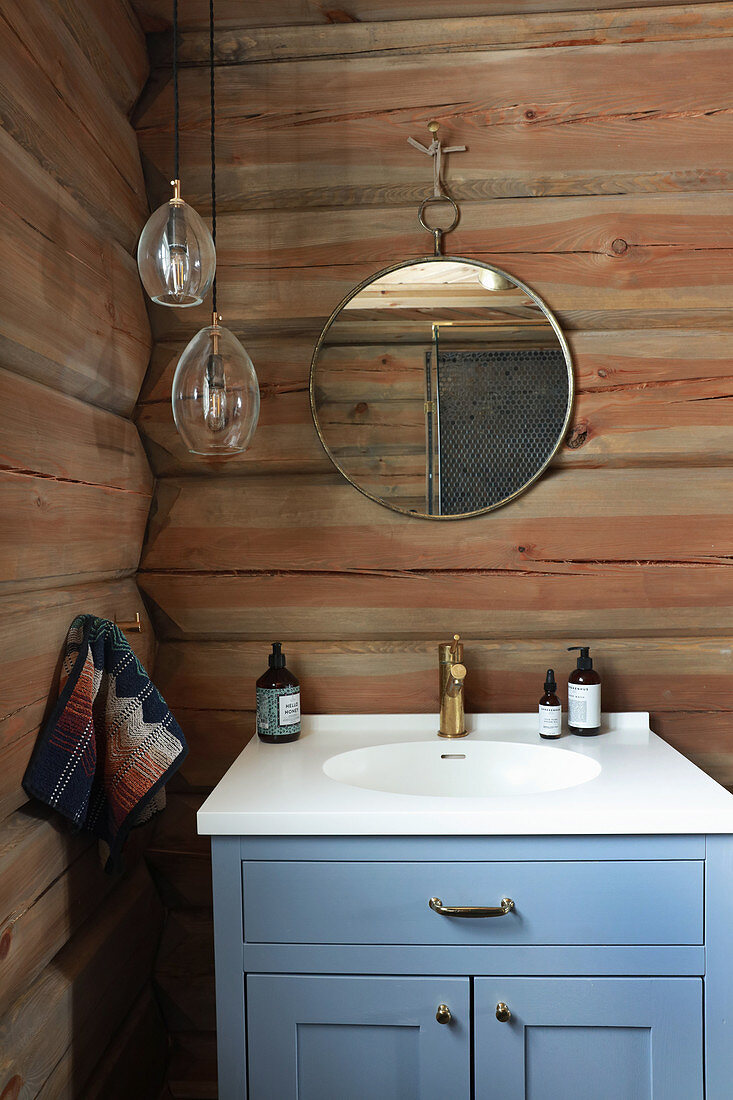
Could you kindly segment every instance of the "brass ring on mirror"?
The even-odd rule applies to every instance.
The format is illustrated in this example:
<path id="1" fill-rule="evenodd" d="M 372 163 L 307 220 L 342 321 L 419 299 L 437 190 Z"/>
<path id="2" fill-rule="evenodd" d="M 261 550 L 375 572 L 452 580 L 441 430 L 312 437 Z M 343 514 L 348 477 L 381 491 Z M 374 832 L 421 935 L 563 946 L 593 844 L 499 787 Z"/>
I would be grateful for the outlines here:
<path id="1" fill-rule="evenodd" d="M 460 217 L 459 209 L 455 201 L 448 195 L 441 196 L 431 196 L 422 201 L 419 208 L 418 217 L 420 225 L 429 233 L 434 234 L 436 230 L 443 234 L 448 233 L 455 229 L 458 224 Z M 453 219 L 451 223 L 444 227 L 433 227 L 427 224 L 424 215 L 428 206 L 440 203 L 447 203 L 453 208 Z"/>

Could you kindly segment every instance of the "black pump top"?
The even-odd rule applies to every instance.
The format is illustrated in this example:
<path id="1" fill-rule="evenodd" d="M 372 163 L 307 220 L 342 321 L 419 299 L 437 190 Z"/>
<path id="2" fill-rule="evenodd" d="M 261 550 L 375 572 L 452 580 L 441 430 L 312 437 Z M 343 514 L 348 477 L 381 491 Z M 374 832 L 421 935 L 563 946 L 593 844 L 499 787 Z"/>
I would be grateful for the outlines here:
<path id="1" fill-rule="evenodd" d="M 557 686 L 553 669 L 548 669 L 544 686 L 546 693 L 555 693 Z"/>
<path id="2" fill-rule="evenodd" d="M 593 668 L 593 662 L 589 655 L 589 646 L 575 646 L 573 647 L 568 647 L 568 651 L 579 650 L 581 655 L 577 659 L 576 665 L 577 669 L 589 670 Z"/>
<path id="3" fill-rule="evenodd" d="M 285 655 L 281 651 L 282 642 L 272 643 L 272 652 L 268 658 L 269 667 L 273 669 L 284 668 L 285 666 Z"/>

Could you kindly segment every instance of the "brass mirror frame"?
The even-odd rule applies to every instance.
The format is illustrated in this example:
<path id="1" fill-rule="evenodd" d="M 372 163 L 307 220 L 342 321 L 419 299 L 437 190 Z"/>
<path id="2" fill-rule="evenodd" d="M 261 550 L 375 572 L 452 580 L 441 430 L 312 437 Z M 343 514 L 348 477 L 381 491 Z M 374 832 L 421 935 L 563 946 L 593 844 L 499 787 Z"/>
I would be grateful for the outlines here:
<path id="1" fill-rule="evenodd" d="M 495 265 L 463 256 L 437 254 L 418 257 L 389 266 L 362 281 L 345 296 L 331 314 L 321 332 L 312 355 L 309 377 L 309 393 L 311 412 L 315 428 L 322 446 L 329 459 L 344 479 L 361 494 L 376 503 L 393 511 L 415 519 L 450 521 L 471 518 L 487 514 L 505 505 L 529 489 L 544 473 L 562 446 L 568 430 L 572 414 L 575 392 L 573 365 L 569 347 L 555 316 L 546 304 L 526 283 Z M 315 398 L 315 374 L 318 358 L 329 330 L 345 306 L 365 288 L 384 276 L 405 268 L 431 262 L 452 262 L 487 269 L 510 280 L 526 294 L 539 308 L 550 323 L 563 351 L 568 375 L 568 399 L 566 413 L 556 446 L 543 464 L 521 488 L 499 501 L 482 509 L 464 513 L 440 514 L 418 513 L 389 502 L 372 494 L 353 481 L 336 459 L 325 441 L 318 419 Z"/>

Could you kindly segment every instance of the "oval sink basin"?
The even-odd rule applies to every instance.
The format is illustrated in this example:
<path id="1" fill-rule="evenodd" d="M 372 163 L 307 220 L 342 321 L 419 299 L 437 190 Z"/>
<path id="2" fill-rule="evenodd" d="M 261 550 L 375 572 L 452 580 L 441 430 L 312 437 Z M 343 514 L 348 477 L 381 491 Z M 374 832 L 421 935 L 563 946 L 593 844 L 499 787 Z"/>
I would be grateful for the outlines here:
<path id="1" fill-rule="evenodd" d="M 332 779 L 343 784 L 389 793 L 460 798 L 475 798 L 534 794 L 577 786 L 595 778 L 602 769 L 598 762 L 582 754 L 557 748 L 508 742 L 438 742 L 413 742 L 377 745 L 345 752 L 331 757 L 323 764 L 323 772 Z"/>

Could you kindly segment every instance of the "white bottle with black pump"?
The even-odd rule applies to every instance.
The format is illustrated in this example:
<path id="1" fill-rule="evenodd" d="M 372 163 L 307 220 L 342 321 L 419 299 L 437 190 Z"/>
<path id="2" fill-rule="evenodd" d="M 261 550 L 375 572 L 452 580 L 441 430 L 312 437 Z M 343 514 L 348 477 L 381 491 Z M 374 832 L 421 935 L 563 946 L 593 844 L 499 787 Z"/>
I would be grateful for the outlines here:
<path id="1" fill-rule="evenodd" d="M 579 650 L 581 655 L 577 658 L 577 666 L 568 679 L 568 728 L 571 733 L 587 736 L 600 734 L 601 724 L 601 678 L 593 668 L 593 662 L 589 655 L 589 646 L 569 646 L 568 651 Z"/>

